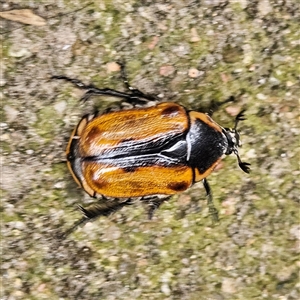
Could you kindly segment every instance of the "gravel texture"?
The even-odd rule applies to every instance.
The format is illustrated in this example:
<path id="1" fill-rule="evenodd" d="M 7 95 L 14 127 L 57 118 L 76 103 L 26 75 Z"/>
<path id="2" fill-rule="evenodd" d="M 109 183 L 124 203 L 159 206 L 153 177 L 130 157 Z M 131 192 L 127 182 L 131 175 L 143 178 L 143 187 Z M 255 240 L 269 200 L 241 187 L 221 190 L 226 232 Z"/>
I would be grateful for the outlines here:
<path id="1" fill-rule="evenodd" d="M 300 13 L 299 0 L 148 1 L 121 0 L 105 1 L 66 0 L 16 1 L 1 1 L 1 11 L 28 8 L 47 20 L 47 26 L 26 25 L 1 19 L 1 74 L 0 78 L 1 112 L 1 262 L 2 275 L 1 300 L 25 299 L 131 299 L 231 300 L 236 299 L 300 299 L 299 266 L 300 241 L 299 198 L 299 177 Z M 128 75 L 132 85 L 145 92 L 157 94 L 164 100 L 176 101 L 193 110 L 211 111 L 217 104 L 232 96 L 236 99 L 214 112 L 214 119 L 226 128 L 232 126 L 234 116 L 241 108 L 246 108 L 247 120 L 240 125 L 243 147 L 240 152 L 243 160 L 251 163 L 252 172 L 248 176 L 238 168 L 235 157 L 226 157 L 219 169 L 209 177 L 216 205 L 220 213 L 220 224 L 212 225 L 205 200 L 205 192 L 200 182 L 184 193 L 174 197 L 160 208 L 152 221 L 148 221 L 142 207 L 137 205 L 125 208 L 108 218 L 101 218 L 80 228 L 63 241 L 58 236 L 80 217 L 76 204 L 86 206 L 94 201 L 77 188 L 66 167 L 65 150 L 71 132 L 83 115 L 97 108 L 101 110 L 113 104 L 98 96 L 84 104 L 79 102 L 82 92 L 68 83 L 50 80 L 51 75 L 67 75 L 101 87 L 123 89 L 116 61 L 126 61 Z"/>

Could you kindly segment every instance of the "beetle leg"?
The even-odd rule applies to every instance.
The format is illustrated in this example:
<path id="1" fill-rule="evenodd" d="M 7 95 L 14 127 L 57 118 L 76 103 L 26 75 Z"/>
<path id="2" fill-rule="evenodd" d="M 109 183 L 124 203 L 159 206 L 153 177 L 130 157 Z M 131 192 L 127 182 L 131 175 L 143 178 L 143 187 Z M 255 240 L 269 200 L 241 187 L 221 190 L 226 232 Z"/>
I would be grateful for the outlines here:
<path id="1" fill-rule="evenodd" d="M 70 82 L 76 86 L 81 89 L 87 90 L 87 91 L 83 96 L 81 99 L 83 102 L 87 101 L 91 96 L 96 95 L 105 95 L 125 99 L 123 98 L 128 99 L 128 100 L 132 98 L 132 95 L 127 93 L 121 92 L 111 89 L 108 88 L 100 89 L 91 84 L 90 85 L 86 85 L 78 79 L 70 78 L 66 76 L 52 76 L 51 79 L 56 79 L 69 81 Z"/>
<path id="2" fill-rule="evenodd" d="M 150 220 L 152 220 L 154 213 L 160 206 L 163 202 L 164 201 L 152 201 L 148 203 L 148 207 L 147 212 L 149 221 Z"/>
<path id="3" fill-rule="evenodd" d="M 214 112 L 219 110 L 219 108 L 225 104 L 230 103 L 228 102 L 233 102 L 235 101 L 235 97 L 234 96 L 230 96 L 230 97 L 220 102 L 218 102 L 214 100 L 212 100 L 208 111 L 207 114 L 211 117 L 212 117 Z"/>
<path id="4" fill-rule="evenodd" d="M 78 226 L 82 226 L 86 223 L 95 219 L 101 216 L 105 216 L 107 217 L 125 206 L 133 204 L 132 200 L 130 199 L 120 203 L 118 199 L 114 199 L 116 200 L 108 204 L 106 202 L 105 205 L 101 204 L 95 204 L 87 208 L 83 208 L 82 206 L 78 206 L 83 215 L 83 217 L 73 224 L 73 226 L 63 233 L 62 238 L 65 238 L 75 230 Z"/>
<path id="5" fill-rule="evenodd" d="M 152 219 L 155 211 L 160 207 L 162 203 L 170 198 L 169 195 L 168 197 L 161 199 L 157 197 L 155 197 L 145 200 L 147 199 L 143 199 L 143 201 L 147 202 L 146 213 L 147 211 L 148 219 L 150 220 Z"/>
<path id="6" fill-rule="evenodd" d="M 237 157 L 239 166 L 244 172 L 249 174 L 250 172 L 250 167 L 248 167 L 252 164 L 246 162 L 242 162 L 240 157 L 238 153 L 239 152 L 235 150 L 234 153 L 236 156 Z"/>
<path id="7" fill-rule="evenodd" d="M 143 98 L 147 100 L 152 101 L 158 100 L 155 96 L 147 94 L 145 94 L 139 90 L 131 86 L 128 80 L 127 74 L 126 73 L 125 64 L 121 62 L 118 62 L 119 66 L 120 64 L 121 72 L 121 77 L 123 82 L 125 86 L 131 93 L 132 97 L 131 101 L 134 102 L 137 100 L 142 100 L 139 98 Z"/>
<path id="8" fill-rule="evenodd" d="M 209 209 L 209 213 L 212 217 L 213 222 L 218 222 L 219 218 L 218 217 L 218 212 L 214 205 L 213 201 L 212 192 L 211 194 L 211 189 L 205 177 L 202 181 L 205 189 L 206 191 L 207 200 L 207 204 Z"/>
<path id="9" fill-rule="evenodd" d="M 86 102 L 91 96 L 98 95 L 105 95 L 113 97 L 116 97 L 124 99 L 130 103 L 134 105 L 137 104 L 144 104 L 149 101 L 154 101 L 158 99 L 154 96 L 145 94 L 138 90 L 133 88 L 129 85 L 128 81 L 126 79 L 128 89 L 130 90 L 130 93 L 126 93 L 111 89 L 107 88 L 100 89 L 91 84 L 87 85 L 85 84 L 81 81 L 77 79 L 66 77 L 68 76 L 59 75 L 57 76 L 52 76 L 51 79 L 55 79 L 64 80 L 70 82 L 74 85 L 81 89 L 87 90 L 85 94 L 82 96 L 81 101 Z"/>
<path id="10" fill-rule="evenodd" d="M 105 95 L 125 99 L 128 101 L 130 101 L 132 97 L 132 95 L 107 88 L 101 89 L 98 88 L 93 86 L 94 85 L 90 85 L 88 86 L 87 87 L 87 91 L 80 100 L 84 102 L 86 102 L 91 96 L 100 95 Z"/>
<path id="11" fill-rule="evenodd" d="M 237 150 L 236 148 L 234 151 L 234 153 L 238 160 L 239 167 L 246 173 L 250 173 L 250 167 L 248 167 L 252 164 L 246 162 L 242 162 Z M 245 110 L 241 110 L 237 116 L 236 115 L 234 128 L 233 130 L 236 132 L 237 140 L 238 145 L 239 143 L 239 136 L 237 132 L 237 127 L 240 121 L 246 120 L 246 118 L 244 114 Z"/>

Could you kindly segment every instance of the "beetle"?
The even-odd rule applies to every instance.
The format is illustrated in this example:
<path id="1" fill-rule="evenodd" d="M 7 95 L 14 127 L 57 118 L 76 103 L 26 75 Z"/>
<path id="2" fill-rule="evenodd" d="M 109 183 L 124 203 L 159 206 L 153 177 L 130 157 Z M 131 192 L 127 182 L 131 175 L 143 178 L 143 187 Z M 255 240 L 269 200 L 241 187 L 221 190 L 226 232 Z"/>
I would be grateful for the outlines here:
<path id="1" fill-rule="evenodd" d="M 100 216 L 107 216 L 125 206 L 130 205 L 137 199 L 147 204 L 148 219 L 152 218 L 154 212 L 161 204 L 172 196 L 188 189 L 196 182 L 202 181 L 207 194 L 209 211 L 213 216 L 214 220 L 218 220 L 218 213 L 214 206 L 210 187 L 206 178 L 213 171 L 224 155 L 235 154 L 241 169 L 246 173 L 250 172 L 249 163 L 242 162 L 238 153 L 240 145 L 240 138 L 237 129 L 239 121 L 244 120 L 244 110 L 236 116 L 233 129 L 224 128 L 218 124 L 208 115 L 204 113 L 187 109 L 182 105 L 172 102 L 160 102 L 156 96 L 145 94 L 137 89 L 132 88 L 127 81 L 123 65 L 121 65 L 121 72 L 124 83 L 129 92 L 122 92 L 108 88 L 100 89 L 92 85 L 86 85 L 78 80 L 63 76 L 55 76 L 51 78 L 65 80 L 86 91 L 81 100 L 85 101 L 93 95 L 103 95 L 117 97 L 131 104 L 131 108 L 115 110 L 111 109 L 104 112 L 84 115 L 72 133 L 66 150 L 68 167 L 74 179 L 81 188 L 92 197 L 102 196 L 102 200 L 87 208 L 79 207 L 84 216 L 66 232 L 65 236 L 72 232 L 77 226 Z"/>

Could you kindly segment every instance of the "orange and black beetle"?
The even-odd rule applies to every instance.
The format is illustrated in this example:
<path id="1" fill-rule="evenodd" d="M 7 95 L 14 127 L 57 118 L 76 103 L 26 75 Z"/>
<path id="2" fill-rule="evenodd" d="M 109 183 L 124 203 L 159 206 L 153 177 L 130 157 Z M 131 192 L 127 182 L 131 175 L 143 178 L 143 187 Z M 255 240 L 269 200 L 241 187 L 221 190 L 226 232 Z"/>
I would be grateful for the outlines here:
<path id="1" fill-rule="evenodd" d="M 67 233 L 71 232 L 76 226 L 96 217 L 110 214 L 126 205 L 130 205 L 134 199 L 139 199 L 148 204 L 148 217 L 152 217 L 154 211 L 167 199 L 173 195 L 186 190 L 196 182 L 202 180 L 207 194 L 210 211 L 217 219 L 217 213 L 213 205 L 211 193 L 206 178 L 214 169 L 224 155 L 234 153 L 237 157 L 239 165 L 244 172 L 249 173 L 248 163 L 241 162 L 238 151 L 240 145 L 237 125 L 240 120 L 244 120 L 242 111 L 236 118 L 234 129 L 226 129 L 217 124 L 206 114 L 195 111 L 189 111 L 181 105 L 170 102 L 157 103 L 153 106 L 148 106 L 149 102 L 157 99 L 130 87 L 126 79 L 124 81 L 130 92 L 126 93 L 108 89 L 99 89 L 92 85 L 85 85 L 80 81 L 63 76 L 53 76 L 53 78 L 66 80 L 87 91 L 82 100 L 86 100 L 93 95 L 104 95 L 118 97 L 132 104 L 133 108 L 125 110 L 109 111 L 100 115 L 97 113 L 84 116 L 72 133 L 67 149 L 67 158 L 68 166 L 76 182 L 92 197 L 102 196 L 103 200 L 97 204 L 87 209 L 80 207 L 85 216 L 71 228 Z"/>

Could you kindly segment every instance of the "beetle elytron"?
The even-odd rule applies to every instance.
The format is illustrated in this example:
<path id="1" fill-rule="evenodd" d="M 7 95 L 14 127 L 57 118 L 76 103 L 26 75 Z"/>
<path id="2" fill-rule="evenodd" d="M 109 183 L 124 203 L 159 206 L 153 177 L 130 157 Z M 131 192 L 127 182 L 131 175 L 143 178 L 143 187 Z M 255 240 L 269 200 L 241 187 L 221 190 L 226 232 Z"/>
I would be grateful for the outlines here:
<path id="1" fill-rule="evenodd" d="M 79 225 L 99 216 L 107 216 L 138 199 L 147 204 L 148 217 L 151 219 L 155 210 L 165 201 L 173 195 L 186 190 L 196 182 L 202 180 L 207 194 L 210 213 L 217 219 L 217 212 L 213 205 L 211 192 L 206 178 L 214 169 L 224 155 L 234 153 L 237 157 L 240 168 L 245 172 L 249 173 L 249 163 L 242 162 L 238 154 L 240 143 L 237 127 L 240 120 L 244 120 L 243 111 L 237 115 L 233 129 L 224 128 L 217 124 L 206 114 L 195 111 L 189 111 L 181 105 L 171 102 L 159 102 L 155 96 L 145 94 L 138 90 L 131 87 L 125 77 L 124 68 L 121 68 L 124 82 L 130 92 L 126 93 L 110 89 L 100 89 L 92 85 L 85 85 L 81 81 L 63 76 L 53 76 L 54 79 L 61 79 L 69 81 L 78 87 L 87 90 L 82 99 L 86 101 L 91 95 L 106 95 L 120 98 L 132 105 L 131 109 L 115 111 L 108 111 L 102 114 L 95 113 L 84 116 L 72 133 L 67 149 L 67 164 L 76 182 L 92 197 L 102 196 L 102 200 L 86 209 L 80 206 L 83 216 L 65 235 L 69 234 Z M 155 105 L 149 106 L 153 101 L 157 101 Z"/>

